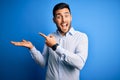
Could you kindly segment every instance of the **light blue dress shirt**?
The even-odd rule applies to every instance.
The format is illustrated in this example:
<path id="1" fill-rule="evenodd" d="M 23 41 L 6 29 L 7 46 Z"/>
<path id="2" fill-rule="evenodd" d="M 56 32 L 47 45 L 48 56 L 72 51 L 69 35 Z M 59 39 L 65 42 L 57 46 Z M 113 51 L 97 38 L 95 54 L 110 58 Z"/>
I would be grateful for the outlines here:
<path id="1" fill-rule="evenodd" d="M 86 61 L 88 54 L 88 38 L 86 34 L 78 31 L 75 31 L 72 27 L 67 34 L 64 36 L 63 36 L 58 32 L 60 31 L 53 32 L 55 33 L 49 34 L 55 36 L 56 40 L 59 45 L 55 51 L 53 51 L 49 46 L 48 48 L 45 44 L 44 49 L 42 55 L 41 52 L 36 49 L 35 47 L 30 50 L 31 53 L 34 60 L 39 64 L 44 67 L 44 65 L 45 67 L 47 62 L 47 67 L 46 80 L 79 80 L 80 71 L 83 67 Z"/>

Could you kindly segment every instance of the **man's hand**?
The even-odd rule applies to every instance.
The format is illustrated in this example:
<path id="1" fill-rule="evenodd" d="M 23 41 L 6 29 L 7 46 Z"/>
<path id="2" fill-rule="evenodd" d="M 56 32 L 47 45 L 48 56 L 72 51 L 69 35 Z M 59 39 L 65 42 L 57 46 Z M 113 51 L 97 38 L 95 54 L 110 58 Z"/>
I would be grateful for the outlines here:
<path id="1" fill-rule="evenodd" d="M 40 33 L 39 34 L 47 40 L 45 41 L 47 46 L 51 47 L 57 43 L 55 37 L 52 35 L 48 36 L 44 35 L 46 34 Z"/>
<path id="2" fill-rule="evenodd" d="M 21 46 L 26 47 L 30 49 L 34 48 L 33 47 L 32 43 L 30 41 L 22 40 L 21 42 L 17 42 L 11 41 L 12 44 L 16 46 Z"/>

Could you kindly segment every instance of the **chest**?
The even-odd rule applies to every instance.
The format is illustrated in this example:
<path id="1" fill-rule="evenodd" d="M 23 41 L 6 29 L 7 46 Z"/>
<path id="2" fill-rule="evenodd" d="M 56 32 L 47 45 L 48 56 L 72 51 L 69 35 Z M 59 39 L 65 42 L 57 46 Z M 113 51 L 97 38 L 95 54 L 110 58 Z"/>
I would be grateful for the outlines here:
<path id="1" fill-rule="evenodd" d="M 70 37 L 63 37 L 65 38 L 60 38 L 56 39 L 58 44 L 63 48 L 71 52 L 74 52 L 76 48 L 79 43 L 79 39 L 78 38 Z"/>

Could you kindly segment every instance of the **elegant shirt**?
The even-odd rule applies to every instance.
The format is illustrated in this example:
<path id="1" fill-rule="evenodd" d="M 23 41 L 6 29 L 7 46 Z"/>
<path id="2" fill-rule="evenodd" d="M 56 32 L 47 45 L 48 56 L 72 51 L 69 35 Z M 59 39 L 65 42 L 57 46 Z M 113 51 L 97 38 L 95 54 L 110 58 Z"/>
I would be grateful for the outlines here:
<path id="1" fill-rule="evenodd" d="M 54 52 L 50 47 L 49 47 L 45 45 L 43 50 L 43 54 L 34 47 L 30 50 L 31 53 L 34 60 L 39 64 L 44 67 L 47 63 L 47 67 L 46 80 L 79 80 L 80 71 L 83 67 L 86 61 L 88 54 L 88 38 L 86 34 L 81 32 L 77 31 L 74 30 L 72 26 L 68 33 L 67 31 L 66 36 L 62 36 L 59 31 L 53 32 L 55 33 L 49 34 L 55 36 L 55 38 L 58 44 L 59 44 Z"/>

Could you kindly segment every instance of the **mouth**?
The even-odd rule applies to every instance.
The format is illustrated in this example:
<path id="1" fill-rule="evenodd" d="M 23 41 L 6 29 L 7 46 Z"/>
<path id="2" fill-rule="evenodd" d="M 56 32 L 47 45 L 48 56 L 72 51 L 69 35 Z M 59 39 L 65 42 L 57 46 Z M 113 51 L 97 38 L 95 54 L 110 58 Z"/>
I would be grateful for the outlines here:
<path id="1" fill-rule="evenodd" d="M 62 23 L 61 25 L 63 29 L 66 29 L 68 25 L 67 23 Z"/>

